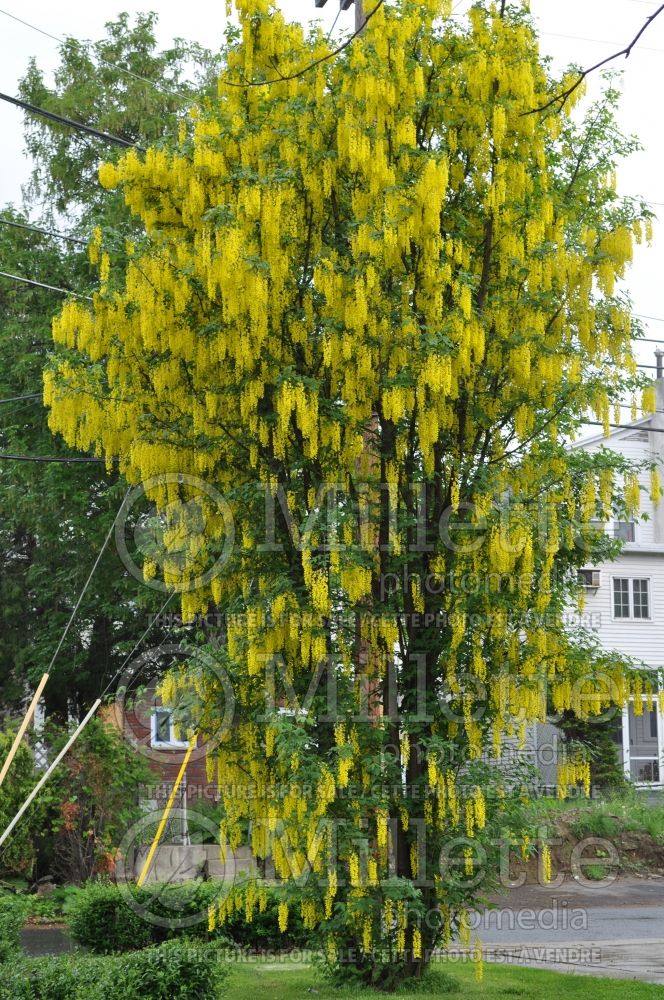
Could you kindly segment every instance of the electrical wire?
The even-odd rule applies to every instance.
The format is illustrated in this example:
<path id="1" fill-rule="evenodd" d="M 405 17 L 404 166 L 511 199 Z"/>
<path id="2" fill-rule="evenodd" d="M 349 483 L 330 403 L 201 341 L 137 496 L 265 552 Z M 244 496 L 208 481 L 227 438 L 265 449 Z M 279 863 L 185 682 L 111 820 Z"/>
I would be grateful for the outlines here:
<path id="1" fill-rule="evenodd" d="M 130 652 L 126 657 L 99 697 L 103 699 L 113 685 L 121 675 L 127 665 L 135 654 L 138 649 L 159 618 L 164 612 L 176 594 L 174 590 L 169 596 L 155 616 L 153 616 L 147 627 L 139 639 Z M 164 639 L 157 648 L 156 653 L 162 648 L 166 640 Z M 137 670 L 132 679 L 136 678 L 141 670 Z M 144 662 L 142 666 L 146 666 Z"/>
<path id="2" fill-rule="evenodd" d="M 310 63 L 301 70 L 285 76 L 279 76 L 273 79 L 260 81 L 250 80 L 242 82 L 232 81 L 222 76 L 220 82 L 232 87 L 242 88 L 268 86 L 296 79 L 304 75 L 317 66 L 333 58 L 346 49 L 361 32 L 369 21 L 384 4 L 384 0 L 378 0 L 373 9 L 366 14 L 363 27 L 357 30 L 344 42 L 328 54 Z M 12 14 L 4 9 L 0 9 L 0 13 L 22 24 L 63 45 L 65 40 L 46 31 Z M 135 74 L 116 63 L 109 63 L 132 77 L 152 85 L 161 92 L 182 100 L 187 99 L 188 95 L 180 95 L 173 92 L 163 90 L 153 81 Z M 32 108 L 25 108 L 36 113 L 44 114 L 48 117 L 53 117 L 52 113 L 42 111 Z M 117 140 L 117 137 L 112 137 L 94 132 L 98 137 L 105 138 L 109 141 Z M 143 150 L 135 144 L 123 140 L 119 140 L 122 144 Z M 61 122 L 74 127 L 79 127 L 76 123 L 69 121 Z"/>
<path id="3" fill-rule="evenodd" d="M 633 424 L 627 425 L 622 425 L 609 422 L 607 426 L 613 429 L 643 431 L 649 433 L 664 433 L 664 428 L 654 428 L 641 426 Z M 603 422 L 599 421 L 584 420 L 583 424 L 602 427 L 605 426 Z"/>
<path id="4" fill-rule="evenodd" d="M 332 59 L 350 46 L 355 39 L 362 33 L 369 22 L 383 5 L 386 0 L 378 0 L 375 6 L 364 16 L 364 24 L 353 32 L 346 40 L 329 53 L 311 62 L 300 70 L 290 74 L 282 75 L 266 80 L 246 80 L 242 82 L 233 81 L 223 76 L 219 79 L 220 84 L 241 89 L 269 86 L 298 79 L 316 67 Z"/>
<path id="5" fill-rule="evenodd" d="M 185 99 L 187 95 L 181 94 L 162 88 L 154 81 L 130 70 L 116 62 L 98 53 L 98 56 L 102 61 L 134 79 L 148 84 L 164 95 L 181 100 Z M 89 49 L 91 44 L 77 39 L 72 36 L 59 37 L 3 9 L 0 9 L 1 14 L 60 44 L 64 44 L 68 41 L 75 41 L 84 48 Z"/>
<path id="6" fill-rule="evenodd" d="M 331 27 L 328 32 L 326 37 L 326 41 L 330 42 L 329 41 L 333 33 L 342 11 L 342 7 L 340 5 Z"/>
<path id="7" fill-rule="evenodd" d="M 658 317 L 647 315 L 637 313 L 633 313 L 634 316 L 638 318 L 656 322 L 664 322 L 664 317 Z"/>
<path id="8" fill-rule="evenodd" d="M 69 118 L 39 107 L 30 103 L 0 92 L 0 99 L 19 108 L 46 119 L 75 129 L 123 148 L 135 148 L 144 153 L 145 148 L 132 141 L 102 131 Z"/>
<path id="9" fill-rule="evenodd" d="M 76 297 L 92 301 L 92 297 L 90 296 L 75 292 L 70 289 L 64 289 L 58 286 L 54 286 L 21 276 L 2 271 L 0 271 L 0 276 L 33 286 L 38 287 L 68 295 L 72 295 Z"/>
<path id="10" fill-rule="evenodd" d="M 27 223 L 22 223 L 12 220 L 0 217 L 0 225 L 3 225 L 39 233 L 48 236 L 77 244 L 86 247 L 88 243 L 83 239 L 67 235 L 56 231 L 44 229 Z"/>
<path id="11" fill-rule="evenodd" d="M 0 452 L 0 460 L 7 461 L 16 461 L 46 463 L 56 463 L 69 464 L 86 463 L 103 464 L 105 460 L 101 458 L 75 456 L 71 457 L 43 456 L 32 456 L 13 454 Z"/>
<path id="12" fill-rule="evenodd" d="M 537 34 L 549 37 L 554 37 L 590 43 L 611 46 L 611 47 L 621 44 L 618 42 L 573 35 L 549 31 L 542 31 Z M 638 51 L 660 54 L 664 52 L 664 48 L 659 48 L 644 46 L 639 46 Z"/>
<path id="13" fill-rule="evenodd" d="M 52 657 L 46 673 L 50 673 L 55 661 L 67 635 L 98 566 L 115 529 L 115 526 L 131 489 L 128 489 L 108 531 L 98 554 L 78 598 Z"/>
<path id="14" fill-rule="evenodd" d="M 30 400 L 35 399 L 42 398 L 42 393 L 35 393 L 33 394 L 19 395 L 2 399 L 0 399 L 0 405 L 24 400 Z"/>
<path id="15" fill-rule="evenodd" d="M 621 49 L 581 71 L 577 75 L 575 82 L 543 104 L 521 113 L 523 117 L 545 111 L 557 104 L 560 112 L 568 99 L 578 88 L 588 76 L 608 64 L 623 56 L 627 59 L 636 45 L 655 20 L 664 12 L 664 2 L 647 18 L 631 41 Z"/>

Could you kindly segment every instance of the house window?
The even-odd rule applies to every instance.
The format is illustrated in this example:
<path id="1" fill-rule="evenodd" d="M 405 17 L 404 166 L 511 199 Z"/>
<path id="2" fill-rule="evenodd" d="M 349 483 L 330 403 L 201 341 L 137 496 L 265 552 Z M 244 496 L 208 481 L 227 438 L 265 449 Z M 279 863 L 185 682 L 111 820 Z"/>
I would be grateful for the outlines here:
<path id="1" fill-rule="evenodd" d="M 650 619 L 649 599 L 649 580 L 645 578 L 630 579 L 614 577 L 613 582 L 613 602 L 614 618 Z"/>
<path id="2" fill-rule="evenodd" d="M 625 542 L 632 543 L 635 541 L 635 523 L 632 521 L 627 522 L 621 521 L 616 521 L 614 524 L 614 531 L 613 529 L 614 538 L 619 539 Z"/>
<path id="3" fill-rule="evenodd" d="M 158 708 L 154 710 L 152 717 L 152 738 L 151 742 L 153 747 L 175 747 L 179 748 L 188 746 L 188 741 L 179 739 L 176 734 L 171 711 L 165 708 Z"/>
<path id="4" fill-rule="evenodd" d="M 649 618 L 649 604 L 648 583 L 648 579 L 632 579 L 633 595 L 633 613 L 635 618 Z"/>
<path id="5" fill-rule="evenodd" d="M 650 734 L 651 738 L 657 739 L 658 733 L 658 723 L 657 712 L 654 710 L 649 710 L 648 713 L 650 724 Z"/>
<path id="6" fill-rule="evenodd" d="M 617 618 L 626 618 L 630 617 L 629 599 L 629 580 L 624 578 L 614 578 L 613 583 L 614 616 Z"/>

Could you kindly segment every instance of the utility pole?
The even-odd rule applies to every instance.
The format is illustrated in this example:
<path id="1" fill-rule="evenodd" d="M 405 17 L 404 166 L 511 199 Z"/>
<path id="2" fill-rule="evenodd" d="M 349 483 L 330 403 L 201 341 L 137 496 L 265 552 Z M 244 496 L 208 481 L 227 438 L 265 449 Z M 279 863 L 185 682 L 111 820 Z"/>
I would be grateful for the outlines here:
<path id="1" fill-rule="evenodd" d="M 354 1 L 355 5 L 355 30 L 359 33 L 364 27 L 366 23 L 366 18 L 364 14 L 363 4 L 363 0 L 340 0 L 340 6 L 341 10 L 347 10 Z M 315 4 L 316 8 L 321 8 L 326 4 L 327 0 L 315 0 Z"/>

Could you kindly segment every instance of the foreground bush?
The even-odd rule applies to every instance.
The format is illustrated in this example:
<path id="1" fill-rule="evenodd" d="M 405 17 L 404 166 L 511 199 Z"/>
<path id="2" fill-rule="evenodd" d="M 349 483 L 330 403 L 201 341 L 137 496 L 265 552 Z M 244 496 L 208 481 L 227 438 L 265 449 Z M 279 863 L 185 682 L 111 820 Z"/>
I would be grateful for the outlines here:
<path id="1" fill-rule="evenodd" d="M 117 886 L 109 883 L 92 883 L 83 888 L 70 906 L 67 923 L 69 931 L 74 941 L 96 953 L 104 954 L 127 951 L 144 948 L 155 942 L 152 926 L 145 922 L 140 915 L 130 908 Z"/>
<path id="2" fill-rule="evenodd" d="M 70 956 L 17 962 L 5 967 L 0 982 L 0 1000 L 218 1000 L 220 987 L 229 970 L 213 946 L 172 941 L 121 957 L 85 957 Z"/>
<path id="3" fill-rule="evenodd" d="M 287 933 L 280 931 L 278 911 L 280 898 L 274 889 L 268 893 L 267 906 L 263 912 L 255 911 L 251 923 L 247 922 L 244 909 L 234 912 L 222 926 L 209 930 L 207 909 L 224 897 L 227 888 L 220 882 L 210 881 L 168 886 L 157 884 L 140 888 L 104 883 L 92 883 L 80 890 L 69 906 L 68 921 L 69 932 L 76 942 L 97 954 L 122 953 L 183 936 L 200 939 L 230 940 L 237 945 L 259 949 L 282 949 L 307 945 L 308 935 L 297 912 L 292 914 Z"/>
<path id="4" fill-rule="evenodd" d="M 20 933 L 27 914 L 28 905 L 25 899 L 14 895 L 4 894 L 0 898 L 0 964 L 13 960 L 21 953 Z"/>

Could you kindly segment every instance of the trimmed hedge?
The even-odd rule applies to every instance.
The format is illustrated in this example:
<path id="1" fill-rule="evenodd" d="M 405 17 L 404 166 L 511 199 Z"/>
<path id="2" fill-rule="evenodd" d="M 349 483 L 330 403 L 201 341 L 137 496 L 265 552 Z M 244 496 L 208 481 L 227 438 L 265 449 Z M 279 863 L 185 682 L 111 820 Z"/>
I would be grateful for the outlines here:
<path id="1" fill-rule="evenodd" d="M 117 886 L 107 883 L 90 883 L 81 890 L 70 906 L 67 918 L 68 929 L 74 941 L 98 954 L 106 954 L 141 949 L 155 943 L 152 926 L 129 906 Z"/>
<path id="2" fill-rule="evenodd" d="M 92 883 L 81 890 L 69 907 L 68 924 L 70 934 L 77 943 L 98 954 L 122 953 L 174 938 L 214 939 L 233 943 L 247 948 L 277 950 L 306 946 L 309 937 L 296 913 L 290 914 L 288 934 L 279 931 L 278 916 L 279 892 L 273 889 L 268 892 L 268 904 L 264 913 L 255 912 L 251 923 L 247 923 L 242 912 L 233 914 L 229 920 L 209 935 L 207 924 L 207 907 L 224 896 L 225 886 L 218 882 L 208 881 L 168 886 L 156 884 L 140 888 L 103 883 Z"/>
<path id="3" fill-rule="evenodd" d="M 4 967 L 0 979 L 0 1000 L 218 1000 L 220 987 L 228 972 L 228 967 L 213 946 L 180 941 L 170 942 L 118 957 L 85 957 L 69 956 L 17 962 Z"/>

